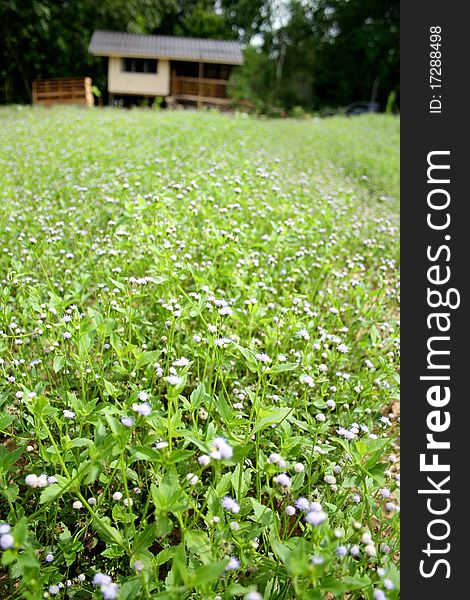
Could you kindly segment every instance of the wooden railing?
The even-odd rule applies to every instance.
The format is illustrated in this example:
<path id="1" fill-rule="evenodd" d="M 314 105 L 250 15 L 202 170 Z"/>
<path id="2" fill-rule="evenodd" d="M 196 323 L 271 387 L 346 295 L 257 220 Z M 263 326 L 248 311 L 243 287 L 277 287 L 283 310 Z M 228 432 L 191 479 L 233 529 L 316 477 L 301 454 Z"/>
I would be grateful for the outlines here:
<path id="1" fill-rule="evenodd" d="M 93 105 L 92 82 L 91 78 L 87 77 L 83 78 L 71 78 L 57 79 L 35 80 L 32 85 L 32 97 L 34 105 L 49 106 L 55 104 Z"/>
<path id="2" fill-rule="evenodd" d="M 228 84 L 228 80 L 192 77 L 188 77 L 172 75 L 171 86 L 171 95 L 176 98 L 191 100 L 209 103 L 226 103 L 230 101 L 226 97 L 226 89 Z"/>

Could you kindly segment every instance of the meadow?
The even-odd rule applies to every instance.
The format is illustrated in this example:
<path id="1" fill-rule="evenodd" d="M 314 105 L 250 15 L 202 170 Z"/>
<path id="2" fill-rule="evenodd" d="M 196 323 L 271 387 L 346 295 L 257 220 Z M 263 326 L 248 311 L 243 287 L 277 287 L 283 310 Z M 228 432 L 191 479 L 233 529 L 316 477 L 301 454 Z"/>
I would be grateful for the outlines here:
<path id="1" fill-rule="evenodd" d="M 268 120 L 206 112 L 8 108 L 0 109 L 0 410 L 0 597 L 10 600 L 69 599 L 319 600 L 332 598 L 383 600 L 399 598 L 399 119 L 383 115 L 317 120 Z"/>

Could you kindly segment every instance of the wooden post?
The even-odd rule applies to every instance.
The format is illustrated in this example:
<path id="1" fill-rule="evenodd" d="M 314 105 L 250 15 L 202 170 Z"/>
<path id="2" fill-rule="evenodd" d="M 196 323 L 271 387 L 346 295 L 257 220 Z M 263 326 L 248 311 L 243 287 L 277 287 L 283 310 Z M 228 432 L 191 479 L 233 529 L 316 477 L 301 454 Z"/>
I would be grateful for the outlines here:
<path id="1" fill-rule="evenodd" d="M 200 108 L 202 104 L 201 100 L 202 92 L 202 87 L 203 67 L 203 63 L 199 62 L 198 84 L 198 90 L 197 105 L 197 109 L 201 109 Z"/>

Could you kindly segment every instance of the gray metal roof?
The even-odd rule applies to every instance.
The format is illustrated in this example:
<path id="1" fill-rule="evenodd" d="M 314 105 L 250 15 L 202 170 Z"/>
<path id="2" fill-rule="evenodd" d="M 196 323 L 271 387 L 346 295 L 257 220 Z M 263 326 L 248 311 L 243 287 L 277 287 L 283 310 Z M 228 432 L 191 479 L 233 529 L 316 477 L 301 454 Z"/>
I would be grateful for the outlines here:
<path id="1" fill-rule="evenodd" d="M 211 62 L 223 64 L 243 64 L 243 58 L 240 43 L 235 41 L 203 39 L 197 38 L 156 35 L 142 35 L 118 32 L 100 31 L 95 31 L 92 36 L 88 50 L 91 54 L 101 56 L 121 56 L 132 57 L 161 58 L 186 61 Z"/>

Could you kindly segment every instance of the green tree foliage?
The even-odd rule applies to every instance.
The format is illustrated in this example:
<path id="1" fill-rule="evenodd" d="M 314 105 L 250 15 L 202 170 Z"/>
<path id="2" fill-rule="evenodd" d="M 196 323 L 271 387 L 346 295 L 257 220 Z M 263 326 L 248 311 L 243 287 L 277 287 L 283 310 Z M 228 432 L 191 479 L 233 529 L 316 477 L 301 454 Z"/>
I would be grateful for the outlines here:
<path id="1" fill-rule="evenodd" d="M 312 109 L 345 105 L 352 101 L 376 99 L 384 109 L 391 94 L 399 98 L 399 0 L 208 0 L 41 0 L 0 0 L 0 102 L 31 102 L 31 81 L 36 78 L 79 76 L 91 76 L 95 85 L 102 91 L 106 91 L 106 59 L 91 56 L 87 50 L 93 30 L 101 29 L 148 34 L 152 33 L 222 39 L 240 39 L 245 45 L 245 65 L 235 72 L 231 94 L 236 98 L 249 100 L 262 110 L 274 106 L 290 109 L 296 106 Z"/>
<path id="2" fill-rule="evenodd" d="M 317 49 L 317 58 L 315 66 L 315 83 L 317 102 L 335 104 L 346 104 L 354 100 L 376 100 L 384 107 L 391 92 L 399 93 L 399 0 L 382 1 L 378 0 L 317 0 L 314 9 L 305 11 L 305 18 L 310 22 Z"/>

